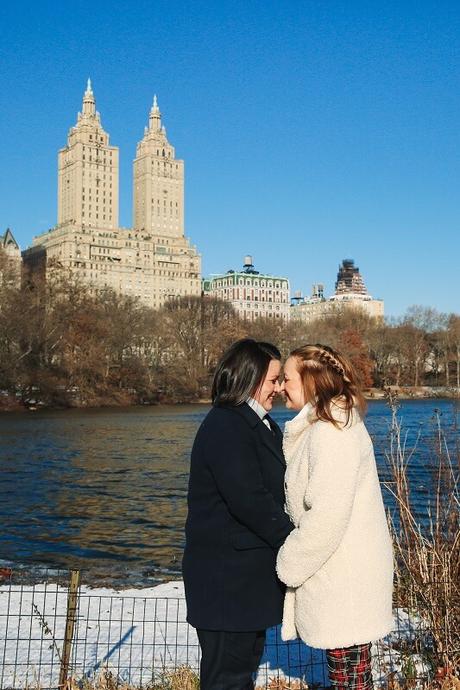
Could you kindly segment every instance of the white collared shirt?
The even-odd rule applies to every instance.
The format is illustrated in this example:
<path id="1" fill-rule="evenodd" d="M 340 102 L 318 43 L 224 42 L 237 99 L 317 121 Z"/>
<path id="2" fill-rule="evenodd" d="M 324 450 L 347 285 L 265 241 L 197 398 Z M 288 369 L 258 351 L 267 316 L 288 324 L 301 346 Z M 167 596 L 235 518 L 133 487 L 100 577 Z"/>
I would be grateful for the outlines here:
<path id="1" fill-rule="evenodd" d="M 247 403 L 256 413 L 267 427 L 271 430 L 271 427 L 268 419 L 266 419 L 267 412 L 265 409 L 258 401 L 251 397 L 246 400 Z"/>

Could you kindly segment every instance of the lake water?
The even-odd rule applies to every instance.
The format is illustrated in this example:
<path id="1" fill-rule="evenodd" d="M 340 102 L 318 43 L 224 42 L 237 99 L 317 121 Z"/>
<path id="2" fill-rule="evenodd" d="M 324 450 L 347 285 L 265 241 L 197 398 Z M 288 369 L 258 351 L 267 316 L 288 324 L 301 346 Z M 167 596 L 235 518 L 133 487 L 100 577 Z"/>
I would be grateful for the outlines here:
<path id="1" fill-rule="evenodd" d="M 199 404 L 187 405 L 81 410 L 45 411 L 0 414 L 0 511 L 2 528 L 0 534 L 0 566 L 10 565 L 34 572 L 43 568 L 55 569 L 77 567 L 83 570 L 86 581 L 123 585 L 130 584 L 150 585 L 159 579 L 170 579 L 180 574 L 190 449 L 197 429 L 209 408 Z M 420 433 L 419 448 L 411 462 L 411 480 L 420 520 L 424 520 L 431 491 L 432 463 L 430 440 L 435 410 L 441 412 L 441 423 L 447 434 L 451 446 L 455 446 L 456 434 L 455 421 L 458 407 L 450 400 L 424 400 L 403 402 L 399 412 L 410 446 Z M 390 412 L 384 401 L 370 401 L 366 422 L 375 444 L 381 480 L 389 478 L 383 453 L 388 446 Z M 275 407 L 273 415 L 281 426 L 294 415 L 282 407 Z M 391 506 L 391 495 L 384 490 L 385 502 Z"/>

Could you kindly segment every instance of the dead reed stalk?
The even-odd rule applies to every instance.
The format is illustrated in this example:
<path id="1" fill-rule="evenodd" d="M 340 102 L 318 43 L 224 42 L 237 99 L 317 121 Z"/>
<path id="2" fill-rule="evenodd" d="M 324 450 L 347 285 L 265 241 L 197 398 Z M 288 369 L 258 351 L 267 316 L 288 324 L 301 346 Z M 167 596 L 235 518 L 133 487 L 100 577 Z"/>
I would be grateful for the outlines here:
<path id="1" fill-rule="evenodd" d="M 435 413 L 431 439 L 432 481 L 432 495 L 427 508 L 426 521 L 420 523 L 416 518 L 408 471 L 417 449 L 419 437 L 410 449 L 407 445 L 407 433 L 403 432 L 396 402 L 394 398 L 389 400 L 392 416 L 389 448 L 386 455 L 392 481 L 385 484 L 395 499 L 396 510 L 389 519 L 395 547 L 397 604 L 415 610 L 431 633 L 433 645 L 433 669 L 442 668 L 447 672 L 458 675 L 460 668 L 460 509 L 458 458 L 453 458 L 442 427 L 439 413 Z"/>

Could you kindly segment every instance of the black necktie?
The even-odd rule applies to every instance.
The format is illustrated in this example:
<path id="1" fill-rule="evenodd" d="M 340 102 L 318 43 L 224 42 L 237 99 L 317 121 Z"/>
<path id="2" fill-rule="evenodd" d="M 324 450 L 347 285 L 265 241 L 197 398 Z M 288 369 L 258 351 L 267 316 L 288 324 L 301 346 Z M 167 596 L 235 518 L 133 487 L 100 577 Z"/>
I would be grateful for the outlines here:
<path id="1" fill-rule="evenodd" d="M 268 415 L 268 414 L 263 417 L 263 422 L 272 433 L 274 433 L 274 430 L 271 424 L 271 421 Z"/>

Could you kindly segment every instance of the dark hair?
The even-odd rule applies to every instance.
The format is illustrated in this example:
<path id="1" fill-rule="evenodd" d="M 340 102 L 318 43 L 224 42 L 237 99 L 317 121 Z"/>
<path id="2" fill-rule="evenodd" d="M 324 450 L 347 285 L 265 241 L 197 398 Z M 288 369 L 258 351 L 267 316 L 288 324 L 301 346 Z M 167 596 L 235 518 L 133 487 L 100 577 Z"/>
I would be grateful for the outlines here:
<path id="1" fill-rule="evenodd" d="M 281 359 L 281 355 L 278 349 L 272 344 L 246 338 L 234 342 L 221 357 L 214 375 L 211 394 L 213 405 L 234 406 L 244 403 L 248 397 L 252 397 L 265 378 L 271 361 Z"/>
<path id="2" fill-rule="evenodd" d="M 301 376 L 305 398 L 309 402 L 313 404 L 318 419 L 330 422 L 339 428 L 339 424 L 335 420 L 331 405 L 334 399 L 340 399 L 341 405 L 346 413 L 346 419 L 345 426 L 349 423 L 352 411 L 356 407 L 361 415 L 365 414 L 366 403 L 359 384 L 357 375 L 350 359 L 340 352 L 326 345 L 318 344 L 306 344 L 292 351 L 289 355 L 297 360 L 297 368 Z"/>

